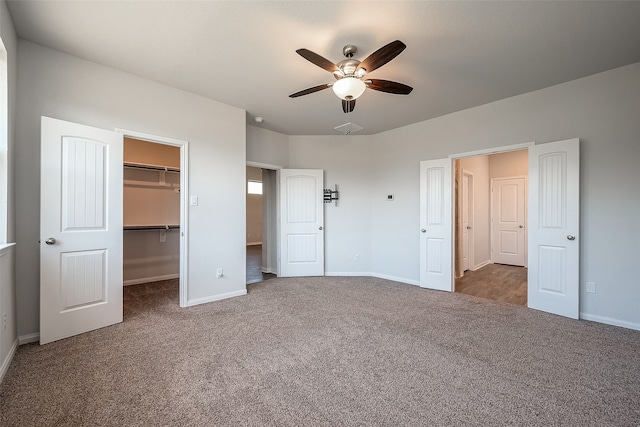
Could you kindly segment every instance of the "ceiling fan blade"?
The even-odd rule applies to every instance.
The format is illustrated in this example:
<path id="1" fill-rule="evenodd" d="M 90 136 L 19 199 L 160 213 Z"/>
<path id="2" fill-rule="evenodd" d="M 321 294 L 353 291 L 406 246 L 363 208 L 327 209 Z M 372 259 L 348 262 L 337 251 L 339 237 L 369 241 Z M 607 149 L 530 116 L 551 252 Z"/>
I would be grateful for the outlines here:
<path id="1" fill-rule="evenodd" d="M 406 46 L 403 42 L 396 40 L 382 47 L 370 55 L 361 62 L 359 68 L 364 68 L 368 73 L 378 68 L 392 60 L 404 50 Z"/>
<path id="2" fill-rule="evenodd" d="M 299 49 L 295 51 L 303 57 L 314 64 L 332 73 L 339 69 L 335 64 L 323 57 L 307 49 Z"/>
<path id="3" fill-rule="evenodd" d="M 355 107 L 356 101 L 357 100 L 353 99 L 351 100 L 342 100 L 342 106 L 344 113 L 348 113 L 353 111 Z"/>
<path id="4" fill-rule="evenodd" d="M 403 95 L 409 94 L 414 89 L 407 85 L 400 83 L 392 81 L 376 79 L 370 79 L 366 82 L 367 84 L 367 88 L 388 93 Z"/>
<path id="5" fill-rule="evenodd" d="M 303 90 L 290 95 L 288 96 L 291 98 L 299 97 L 305 95 L 320 91 L 332 86 L 332 84 L 326 83 L 321 85 L 320 85 Z"/>

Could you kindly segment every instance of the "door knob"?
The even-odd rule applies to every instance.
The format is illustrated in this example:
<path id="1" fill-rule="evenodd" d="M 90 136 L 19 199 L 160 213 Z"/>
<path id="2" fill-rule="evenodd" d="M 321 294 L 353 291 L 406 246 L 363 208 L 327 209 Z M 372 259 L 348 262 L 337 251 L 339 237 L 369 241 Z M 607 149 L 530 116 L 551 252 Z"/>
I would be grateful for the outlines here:
<path id="1" fill-rule="evenodd" d="M 523 227 L 523 225 L 519 225 L 519 228 L 522 229 Z"/>
<path id="2" fill-rule="evenodd" d="M 426 229 L 421 229 L 422 234 L 423 233 L 426 233 Z"/>
<path id="3" fill-rule="evenodd" d="M 468 226 L 465 228 L 469 230 L 472 228 L 469 226 Z"/>
<path id="4" fill-rule="evenodd" d="M 320 225 L 319 230 L 323 230 L 323 227 L 321 226 Z"/>
<path id="5" fill-rule="evenodd" d="M 572 241 L 575 240 L 575 236 L 570 234 L 568 236 L 567 234 L 567 239 Z"/>
<path id="6" fill-rule="evenodd" d="M 53 245 L 57 242 L 55 238 L 51 237 L 47 239 L 46 238 L 45 243 L 48 245 Z"/>

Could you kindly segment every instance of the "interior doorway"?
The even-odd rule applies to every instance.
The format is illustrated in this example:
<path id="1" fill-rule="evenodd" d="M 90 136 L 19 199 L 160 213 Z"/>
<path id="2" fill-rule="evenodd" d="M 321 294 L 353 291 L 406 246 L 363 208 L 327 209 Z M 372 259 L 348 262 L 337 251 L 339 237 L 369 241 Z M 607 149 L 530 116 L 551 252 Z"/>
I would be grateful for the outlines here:
<path id="1" fill-rule="evenodd" d="M 527 232 L 526 228 L 528 153 L 527 149 L 455 159 L 455 192 L 454 201 L 456 215 L 454 253 L 455 291 L 489 299 L 527 306 L 527 268 L 526 264 Z"/>
<path id="2" fill-rule="evenodd" d="M 124 136 L 123 161 L 123 283 L 125 287 L 123 297 L 127 303 L 126 307 L 130 307 L 142 294 L 163 292 L 173 298 L 178 296 L 180 284 L 180 190 L 180 147 L 133 138 Z"/>
<path id="3" fill-rule="evenodd" d="M 124 288 L 123 297 L 130 299 L 141 293 L 164 294 L 173 298 L 178 297 L 180 306 L 184 308 L 187 304 L 188 287 L 187 250 L 186 238 L 188 227 L 187 215 L 188 209 L 188 142 L 123 130 L 123 217 L 123 282 Z"/>
<path id="4" fill-rule="evenodd" d="M 246 284 L 258 283 L 277 276 L 276 201 L 277 203 L 276 172 L 277 166 L 252 163 L 248 162 L 246 169 Z"/>

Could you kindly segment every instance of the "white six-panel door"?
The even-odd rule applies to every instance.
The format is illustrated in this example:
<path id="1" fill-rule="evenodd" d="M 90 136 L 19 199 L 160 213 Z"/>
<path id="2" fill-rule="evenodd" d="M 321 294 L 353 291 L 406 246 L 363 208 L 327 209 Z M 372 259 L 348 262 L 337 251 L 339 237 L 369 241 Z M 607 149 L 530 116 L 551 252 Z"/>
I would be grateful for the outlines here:
<path id="1" fill-rule="evenodd" d="M 279 174 L 279 189 L 280 193 L 279 218 L 279 233 L 280 237 L 279 254 L 279 275 L 283 277 L 306 276 L 324 276 L 324 233 L 323 170 L 299 169 L 280 169 Z"/>
<path id="2" fill-rule="evenodd" d="M 452 190 L 451 159 L 441 159 L 420 162 L 420 281 L 420 287 L 440 290 L 451 291 L 453 286 L 452 277 L 452 209 L 451 202 Z"/>
<path id="3" fill-rule="evenodd" d="M 533 146 L 529 150 L 529 237 L 528 306 L 532 308 L 572 318 L 579 318 L 579 139 L 570 140 Z"/>
<path id="4" fill-rule="evenodd" d="M 122 241 L 123 143 L 121 134 L 54 119 L 42 117 L 41 138 L 41 187 L 40 266 L 41 270 L 40 315 L 40 344 L 46 343 L 106 326 L 122 321 Z"/>

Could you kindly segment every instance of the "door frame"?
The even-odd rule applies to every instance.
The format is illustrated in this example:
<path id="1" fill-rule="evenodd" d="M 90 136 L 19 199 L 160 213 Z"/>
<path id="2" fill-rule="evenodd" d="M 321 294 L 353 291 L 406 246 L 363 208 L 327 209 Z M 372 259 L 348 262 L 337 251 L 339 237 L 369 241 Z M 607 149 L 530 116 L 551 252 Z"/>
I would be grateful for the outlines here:
<path id="1" fill-rule="evenodd" d="M 473 151 L 454 154 L 449 155 L 448 157 L 451 163 L 452 170 L 454 170 L 454 166 L 455 161 L 463 158 L 481 156 L 485 156 L 513 151 L 524 150 L 529 150 L 530 147 L 535 146 L 535 142 L 526 142 L 528 143 L 523 143 L 497 147 Z M 452 217 L 451 236 L 452 242 L 455 242 L 456 233 L 455 218 L 455 205 L 456 201 L 454 180 L 456 178 L 452 172 L 451 177 L 452 181 L 451 185 L 452 193 L 451 199 L 452 203 L 451 210 L 453 218 Z M 450 257 L 452 269 L 451 274 L 451 282 L 449 290 L 451 292 L 455 292 L 455 245 L 452 245 Z M 525 253 L 525 260 L 527 266 L 528 264 L 528 253 Z M 526 220 L 528 230 L 528 214 Z"/>
<path id="2" fill-rule="evenodd" d="M 189 176 L 188 165 L 188 141 L 154 135 L 136 131 L 116 128 L 115 131 L 122 134 L 122 136 L 164 145 L 176 146 L 180 148 L 180 240 L 179 281 L 180 307 L 188 307 L 188 255 L 189 199 L 189 191 L 188 180 Z"/>

